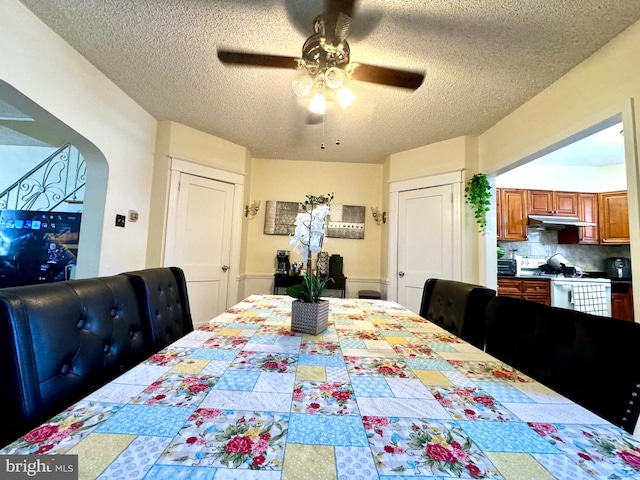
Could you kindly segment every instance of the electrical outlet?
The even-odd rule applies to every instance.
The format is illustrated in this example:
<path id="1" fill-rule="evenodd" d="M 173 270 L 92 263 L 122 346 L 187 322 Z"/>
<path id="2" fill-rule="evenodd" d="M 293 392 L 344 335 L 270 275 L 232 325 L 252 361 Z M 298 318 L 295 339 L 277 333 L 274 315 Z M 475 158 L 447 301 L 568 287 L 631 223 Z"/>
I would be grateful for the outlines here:
<path id="1" fill-rule="evenodd" d="M 139 214 L 138 211 L 133 210 L 129 210 L 128 215 L 129 213 L 129 221 L 133 222 L 137 222 L 139 218 Z"/>
<path id="2" fill-rule="evenodd" d="M 115 226 L 118 227 L 123 227 L 124 229 L 125 225 L 126 217 L 123 215 L 117 214 L 116 217 L 115 222 Z"/>

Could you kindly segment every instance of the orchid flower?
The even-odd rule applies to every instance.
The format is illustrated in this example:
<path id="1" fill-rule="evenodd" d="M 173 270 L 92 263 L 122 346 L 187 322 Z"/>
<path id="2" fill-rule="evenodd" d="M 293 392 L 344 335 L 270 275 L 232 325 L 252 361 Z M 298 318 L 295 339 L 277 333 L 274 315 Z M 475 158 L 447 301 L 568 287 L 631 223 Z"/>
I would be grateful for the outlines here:
<path id="1" fill-rule="evenodd" d="M 326 196 L 317 196 L 307 195 L 307 199 L 302 206 L 303 211 L 298 214 L 294 223 L 295 229 L 290 241 L 294 252 L 298 253 L 307 264 L 303 285 L 295 285 L 287 289 L 287 293 L 296 298 L 310 302 L 317 303 L 326 283 L 329 279 L 320 280 L 317 272 L 313 273 L 311 266 L 311 254 L 317 254 L 321 252 L 324 239 L 324 227 L 329 211 L 329 204 L 333 198 L 333 193 Z"/>

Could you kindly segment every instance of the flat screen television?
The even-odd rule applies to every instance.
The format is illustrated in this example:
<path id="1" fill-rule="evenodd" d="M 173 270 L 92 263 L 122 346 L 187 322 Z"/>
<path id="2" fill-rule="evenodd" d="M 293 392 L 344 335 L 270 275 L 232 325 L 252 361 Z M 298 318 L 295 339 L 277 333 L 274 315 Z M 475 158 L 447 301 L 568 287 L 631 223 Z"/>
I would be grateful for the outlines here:
<path id="1" fill-rule="evenodd" d="M 29 211 L 19 210 L 0 210 L 0 288 L 15 286 L 55 282 L 68 279 L 76 263 L 82 213 Z"/>

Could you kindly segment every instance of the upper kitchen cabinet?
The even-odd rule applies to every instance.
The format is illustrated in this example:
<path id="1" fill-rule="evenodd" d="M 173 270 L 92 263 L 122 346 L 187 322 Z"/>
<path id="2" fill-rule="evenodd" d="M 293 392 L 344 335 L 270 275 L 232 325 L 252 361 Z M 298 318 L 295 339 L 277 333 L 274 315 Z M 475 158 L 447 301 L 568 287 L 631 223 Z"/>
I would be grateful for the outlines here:
<path id="1" fill-rule="evenodd" d="M 499 240 L 512 241 L 527 241 L 527 190 L 502 188 L 503 189 L 496 189 L 497 221 L 497 234 Z"/>
<path id="2" fill-rule="evenodd" d="M 574 216 L 578 215 L 578 194 L 575 192 L 569 192 L 538 190 L 528 190 L 528 215 L 543 215 Z"/>
<path id="3" fill-rule="evenodd" d="M 630 244 L 629 224 L 628 215 L 628 204 L 627 191 L 617 191 L 598 194 L 599 200 L 599 224 L 600 244 Z"/>
<path id="4" fill-rule="evenodd" d="M 600 244 L 599 238 L 598 213 L 598 193 L 577 193 L 578 203 L 578 220 L 591 223 L 595 226 L 579 227 L 569 227 L 558 231 L 558 244 Z"/>

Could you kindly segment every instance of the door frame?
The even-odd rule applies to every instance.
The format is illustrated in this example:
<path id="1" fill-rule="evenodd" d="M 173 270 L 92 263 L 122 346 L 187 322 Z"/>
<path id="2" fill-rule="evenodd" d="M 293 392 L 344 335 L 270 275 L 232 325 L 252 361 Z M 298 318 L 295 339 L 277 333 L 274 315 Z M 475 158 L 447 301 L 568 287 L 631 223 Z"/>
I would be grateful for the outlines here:
<path id="1" fill-rule="evenodd" d="M 452 189 L 453 234 L 452 256 L 453 254 L 452 280 L 461 280 L 462 275 L 461 224 L 461 196 L 463 180 L 463 169 L 440 174 L 392 182 L 389 185 L 389 243 L 388 266 L 388 300 L 397 301 L 398 295 L 398 283 L 397 279 L 398 263 L 399 196 L 401 192 L 446 185 L 450 185 Z"/>
<path id="2" fill-rule="evenodd" d="M 170 215 L 175 215 L 178 198 L 178 190 L 181 173 L 187 174 L 233 185 L 233 197 L 231 209 L 232 219 L 230 245 L 230 265 L 229 278 L 225 309 L 238 302 L 238 289 L 240 277 L 240 245 L 245 177 L 241 174 L 199 164 L 175 157 L 169 157 L 170 164 L 169 191 L 166 224 L 168 229 Z M 170 236 L 165 233 L 165 240 L 162 253 L 162 266 L 171 266 L 166 263 L 171 260 L 170 255 L 173 245 L 168 245 Z"/>

